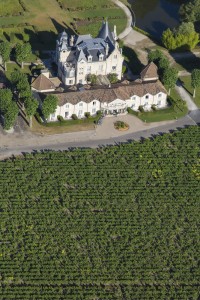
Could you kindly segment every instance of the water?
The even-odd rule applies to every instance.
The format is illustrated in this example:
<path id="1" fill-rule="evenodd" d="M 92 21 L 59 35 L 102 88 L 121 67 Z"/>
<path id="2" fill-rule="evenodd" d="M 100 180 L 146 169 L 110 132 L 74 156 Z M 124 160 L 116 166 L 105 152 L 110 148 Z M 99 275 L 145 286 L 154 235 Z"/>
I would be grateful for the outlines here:
<path id="1" fill-rule="evenodd" d="M 168 0 L 128 0 L 131 5 L 134 12 L 136 16 L 136 26 L 144 30 L 154 36 L 160 39 L 162 32 L 168 28 L 176 27 L 179 23 L 179 17 L 178 13 L 180 5 L 172 3 Z"/>

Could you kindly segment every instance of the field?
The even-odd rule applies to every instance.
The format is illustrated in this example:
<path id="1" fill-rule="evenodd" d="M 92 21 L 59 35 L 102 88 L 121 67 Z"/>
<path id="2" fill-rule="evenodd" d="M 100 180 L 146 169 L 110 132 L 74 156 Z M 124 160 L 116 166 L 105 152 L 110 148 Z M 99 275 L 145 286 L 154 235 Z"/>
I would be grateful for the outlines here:
<path id="1" fill-rule="evenodd" d="M 7 0 L 5 1 L 1 0 L 0 3 L 0 18 L 1 16 L 14 15 L 20 15 L 23 11 L 23 7 L 20 5 L 19 0 Z"/>
<path id="2" fill-rule="evenodd" d="M 0 162 L 0 205 L 1 217 L 0 221 L 1 231 L 0 257 L 1 283 L 0 289 L 1 299 L 69 300 L 122 300 L 163 300 L 167 299 L 180 300 L 198 300 L 200 296 L 199 281 L 200 277 L 199 262 L 200 253 L 199 224 L 200 164 L 199 160 L 200 144 L 200 127 L 193 126 L 173 133 L 161 135 L 153 138 L 121 145 L 96 149 L 74 149 L 70 151 L 58 152 L 45 151 L 41 153 L 25 154 L 21 157 Z"/>
<path id="3" fill-rule="evenodd" d="M 123 11 L 117 7 L 110 1 L 105 0 L 101 1 L 96 0 L 90 1 L 78 1 L 66 1 L 48 0 L 48 5 L 46 0 L 23 0 L 23 8 L 18 0 L 12 1 L 6 0 L 7 4 L 2 11 L 2 15 L 6 15 L 7 13 L 5 7 L 7 7 L 10 12 L 9 17 L 5 16 L 0 17 L 0 39 L 5 40 L 13 39 L 13 35 L 15 35 L 15 42 L 23 39 L 24 34 L 30 34 L 30 41 L 32 44 L 34 49 L 42 50 L 55 48 L 55 42 L 57 33 L 65 29 L 70 32 L 74 32 L 75 29 L 77 33 L 83 34 L 90 32 L 91 34 L 96 35 L 101 25 L 102 19 L 108 17 L 112 28 L 116 23 L 119 33 L 125 28 L 127 20 Z M 4 2 L 0 0 L 0 9 Z"/>
<path id="4" fill-rule="evenodd" d="M 193 90 L 194 90 L 191 85 L 191 76 L 184 76 L 180 77 L 181 82 L 182 81 L 184 88 L 188 91 L 191 96 L 193 96 Z M 200 88 L 197 88 L 196 91 L 196 95 L 194 99 L 193 99 L 197 106 L 200 108 Z"/>

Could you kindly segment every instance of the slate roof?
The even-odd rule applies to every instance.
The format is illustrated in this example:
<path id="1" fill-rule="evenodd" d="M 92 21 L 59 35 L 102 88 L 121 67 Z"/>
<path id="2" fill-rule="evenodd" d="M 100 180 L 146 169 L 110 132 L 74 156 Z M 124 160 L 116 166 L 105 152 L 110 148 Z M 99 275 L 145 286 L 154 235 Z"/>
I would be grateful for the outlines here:
<path id="1" fill-rule="evenodd" d="M 67 103 L 70 103 L 74 105 L 82 101 L 88 103 L 89 103 L 95 99 L 101 102 L 105 102 L 109 103 L 117 99 L 126 100 L 130 99 L 134 95 L 141 97 L 147 94 L 155 95 L 160 92 L 167 93 L 161 82 L 157 81 L 158 82 L 140 83 L 135 83 L 127 85 L 122 85 L 115 87 L 111 88 L 107 88 L 95 89 L 71 92 L 59 93 L 54 93 L 58 98 L 58 106 L 62 106 Z"/>
<path id="2" fill-rule="evenodd" d="M 87 39 L 83 41 L 79 44 L 77 46 L 77 53 L 76 57 L 79 62 L 82 59 L 87 60 L 90 55 L 92 56 L 92 61 L 99 61 L 99 55 L 102 54 L 103 54 L 103 60 L 106 60 L 106 45 L 105 41 L 101 38 L 90 38 L 92 39 Z M 110 50 L 112 50 L 111 47 Z"/>
<path id="3" fill-rule="evenodd" d="M 104 40 L 108 42 L 110 41 L 113 45 L 115 43 L 113 35 L 109 27 L 108 22 L 107 20 L 106 22 L 104 21 L 98 35 L 98 37 L 103 39 Z"/>
<path id="4" fill-rule="evenodd" d="M 152 78 L 158 78 L 158 74 L 157 70 L 158 70 L 157 66 L 152 62 L 150 63 L 144 68 L 140 74 L 141 75 L 141 79 L 143 80 L 148 79 L 150 80 Z"/>
<path id="5" fill-rule="evenodd" d="M 51 82 L 51 80 L 47 78 L 47 77 L 42 74 L 41 74 L 32 82 L 31 87 L 39 91 L 46 90 L 55 89 L 55 85 Z"/>

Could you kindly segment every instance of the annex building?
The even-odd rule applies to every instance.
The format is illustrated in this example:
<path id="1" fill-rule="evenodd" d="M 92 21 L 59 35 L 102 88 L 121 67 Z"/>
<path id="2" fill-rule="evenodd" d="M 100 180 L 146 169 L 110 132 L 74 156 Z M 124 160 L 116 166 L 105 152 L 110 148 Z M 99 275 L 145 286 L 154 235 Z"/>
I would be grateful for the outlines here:
<path id="1" fill-rule="evenodd" d="M 57 117 L 61 116 L 65 119 L 71 119 L 72 114 L 76 114 L 79 118 L 84 118 L 86 112 L 89 112 L 91 116 L 94 116 L 99 109 L 105 114 L 110 114 L 125 113 L 129 107 L 136 111 L 141 106 L 146 110 L 151 110 L 153 104 L 157 109 L 167 107 L 167 91 L 159 80 L 157 72 L 157 66 L 153 63 L 148 64 L 140 74 L 140 79 L 130 83 L 127 81 L 124 83 L 113 85 L 109 88 L 105 87 L 86 89 L 74 91 L 69 91 L 61 93 L 54 92 L 53 94 L 57 96 L 58 100 L 58 105 L 55 113 L 50 115 L 49 121 L 57 121 Z"/>
<path id="2" fill-rule="evenodd" d="M 59 35 L 57 42 L 56 51 L 56 62 L 58 66 L 58 75 L 64 84 L 67 85 L 85 84 L 87 83 L 87 79 L 90 74 L 101 75 L 107 75 L 111 73 L 116 73 L 119 79 L 121 81 L 123 60 L 122 49 L 120 49 L 117 40 L 116 27 L 114 28 L 114 32 L 111 32 L 107 21 L 104 21 L 97 37 L 93 38 L 90 34 L 84 35 L 75 36 L 73 35 L 69 36 L 65 31 Z"/>

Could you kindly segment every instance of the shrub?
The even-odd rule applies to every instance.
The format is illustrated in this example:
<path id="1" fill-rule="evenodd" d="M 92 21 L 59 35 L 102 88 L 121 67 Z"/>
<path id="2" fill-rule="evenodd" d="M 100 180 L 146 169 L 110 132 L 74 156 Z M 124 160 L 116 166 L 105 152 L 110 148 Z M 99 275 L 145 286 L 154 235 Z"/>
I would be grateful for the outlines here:
<path id="1" fill-rule="evenodd" d="M 57 118 L 58 121 L 63 122 L 64 120 L 64 118 L 62 116 L 58 115 Z"/>
<path id="2" fill-rule="evenodd" d="M 122 70 L 122 74 L 125 74 L 127 70 L 127 67 L 124 65 L 123 64 Z"/>
<path id="3" fill-rule="evenodd" d="M 139 107 L 139 111 L 143 113 L 144 112 L 144 108 L 141 104 Z"/>
<path id="4" fill-rule="evenodd" d="M 155 111 L 157 110 L 157 108 L 155 104 L 154 103 L 151 107 L 152 110 Z"/>
<path id="5" fill-rule="evenodd" d="M 100 116 L 102 114 L 101 110 L 98 110 L 96 113 L 97 116 Z"/>
<path id="6" fill-rule="evenodd" d="M 89 118 L 90 116 L 90 112 L 85 112 L 85 114 L 84 114 L 86 118 Z"/>
<path id="7" fill-rule="evenodd" d="M 91 82 L 92 85 L 95 85 L 97 82 L 97 76 L 94 74 L 90 74 L 89 76 L 88 74 L 87 81 Z"/>
<path id="8" fill-rule="evenodd" d="M 72 116 L 71 116 L 73 120 L 77 120 L 78 118 L 76 114 L 72 114 Z"/>
<path id="9" fill-rule="evenodd" d="M 109 75 L 107 76 L 110 82 L 112 83 L 116 83 L 118 80 L 118 75 L 115 73 L 109 73 L 111 74 L 107 74 Z"/>

